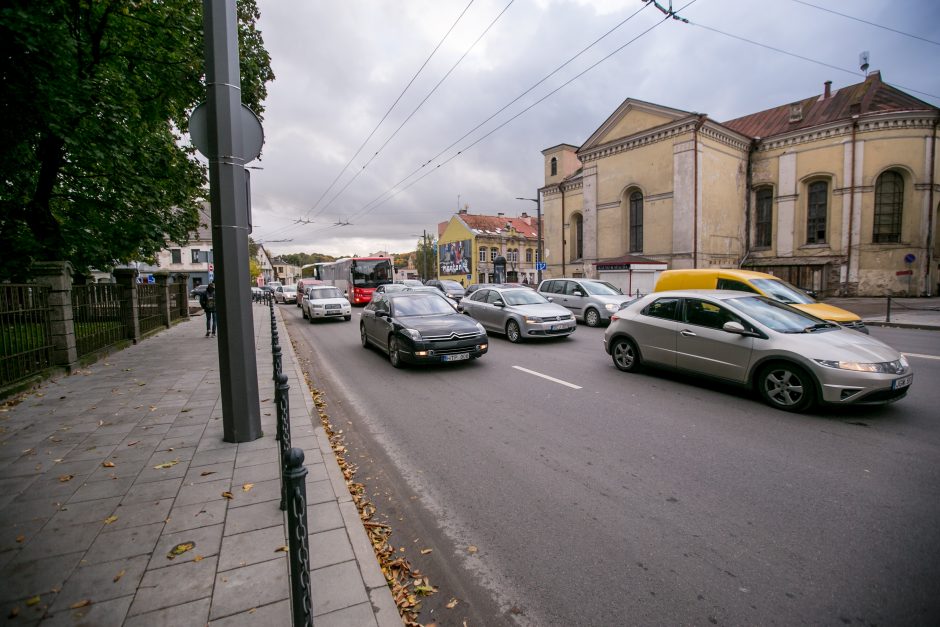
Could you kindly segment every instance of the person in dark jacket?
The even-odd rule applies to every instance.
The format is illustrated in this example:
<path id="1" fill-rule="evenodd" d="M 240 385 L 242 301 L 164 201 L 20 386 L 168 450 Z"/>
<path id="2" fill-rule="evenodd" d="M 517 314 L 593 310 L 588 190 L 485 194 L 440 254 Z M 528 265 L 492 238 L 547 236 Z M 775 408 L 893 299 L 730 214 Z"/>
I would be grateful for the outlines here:
<path id="1" fill-rule="evenodd" d="M 210 282 L 200 298 L 199 302 L 206 315 L 206 337 L 212 336 L 216 336 L 217 321 L 216 296 L 214 282 Z"/>

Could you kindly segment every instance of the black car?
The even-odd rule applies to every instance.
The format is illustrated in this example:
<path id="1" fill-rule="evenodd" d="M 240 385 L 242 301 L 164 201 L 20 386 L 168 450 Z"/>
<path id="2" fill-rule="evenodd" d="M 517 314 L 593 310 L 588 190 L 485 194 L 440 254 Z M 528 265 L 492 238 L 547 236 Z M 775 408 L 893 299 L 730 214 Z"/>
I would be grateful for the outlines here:
<path id="1" fill-rule="evenodd" d="M 206 290 L 209 284 L 201 284 L 193 288 L 190 292 L 190 297 L 194 299 L 199 299 Z"/>
<path id="2" fill-rule="evenodd" d="M 454 301 L 458 302 L 464 297 L 465 293 L 464 287 L 459 282 L 446 279 L 442 280 L 433 279 L 426 281 L 425 285 L 437 288 L 439 290 L 446 296 Z"/>
<path id="3" fill-rule="evenodd" d="M 363 310 L 360 322 L 361 345 L 366 349 L 371 343 L 388 354 L 393 367 L 400 368 L 406 363 L 443 363 L 476 359 L 488 351 L 488 337 L 483 327 L 472 319 L 459 313 L 449 301 L 441 295 L 429 292 L 397 292 L 375 296 Z"/>

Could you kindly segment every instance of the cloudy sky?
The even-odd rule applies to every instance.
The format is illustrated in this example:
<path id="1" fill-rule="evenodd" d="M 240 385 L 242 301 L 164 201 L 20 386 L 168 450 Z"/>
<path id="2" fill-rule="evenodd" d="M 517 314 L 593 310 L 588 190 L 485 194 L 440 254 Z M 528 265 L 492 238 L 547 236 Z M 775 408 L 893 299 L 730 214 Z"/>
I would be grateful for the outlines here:
<path id="1" fill-rule="evenodd" d="M 859 52 L 870 52 L 870 70 L 881 70 L 883 80 L 940 107 L 940 2 L 929 0 L 677 0 L 672 7 L 692 23 L 674 21 L 640 0 L 319 0 L 312 2 L 259 1 L 261 28 L 277 79 L 270 86 L 264 115 L 265 145 L 252 177 L 254 238 L 275 253 L 318 252 L 341 256 L 412 250 L 424 230 L 436 234 L 436 225 L 466 205 L 471 213 L 516 215 L 535 212 L 535 203 L 514 198 L 533 197 L 543 182 L 542 150 L 560 143 L 581 145 L 627 97 L 706 114 L 720 122 L 821 93 L 824 81 L 833 80 L 833 89 L 860 82 Z M 555 70 L 603 36 L 596 44 L 552 75 Z"/>

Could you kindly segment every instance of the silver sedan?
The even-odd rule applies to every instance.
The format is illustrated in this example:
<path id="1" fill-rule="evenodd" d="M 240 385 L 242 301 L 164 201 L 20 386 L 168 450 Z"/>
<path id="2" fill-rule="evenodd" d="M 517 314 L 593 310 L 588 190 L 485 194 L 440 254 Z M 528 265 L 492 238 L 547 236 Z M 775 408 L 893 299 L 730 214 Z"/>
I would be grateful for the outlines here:
<path id="1" fill-rule="evenodd" d="M 514 343 L 529 338 L 568 336 L 576 330 L 576 322 L 571 312 L 564 307 L 550 302 L 544 297 L 529 288 L 506 288 L 493 286 L 476 290 L 468 297 L 461 301 L 460 307 L 464 313 L 474 318 L 489 331 L 504 333 L 509 341 Z"/>
<path id="2" fill-rule="evenodd" d="M 630 303 L 613 316 L 604 338 L 605 349 L 619 370 L 630 372 L 645 364 L 690 372 L 755 388 L 769 406 L 788 411 L 806 411 L 818 402 L 832 404 L 874 404 L 891 402 L 906 395 L 913 381 L 913 373 L 905 357 L 889 346 L 869 336 L 846 329 L 774 300 L 755 294 L 722 290 L 686 290 L 654 293 Z"/>

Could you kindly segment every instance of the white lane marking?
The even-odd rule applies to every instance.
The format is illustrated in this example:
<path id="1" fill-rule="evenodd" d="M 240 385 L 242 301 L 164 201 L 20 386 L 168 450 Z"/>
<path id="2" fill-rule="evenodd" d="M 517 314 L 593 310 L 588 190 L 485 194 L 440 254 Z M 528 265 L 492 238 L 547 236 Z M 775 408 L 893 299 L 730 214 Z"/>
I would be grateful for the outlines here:
<path id="1" fill-rule="evenodd" d="M 534 375 L 568 387 L 575 389 L 582 389 L 582 387 L 544 374 L 519 366 L 511 366 L 515 369 Z"/>
<path id="2" fill-rule="evenodd" d="M 927 359 L 940 360 L 940 356 L 932 355 L 921 354 L 911 353 L 901 353 L 905 356 L 910 357 L 914 357 Z"/>

